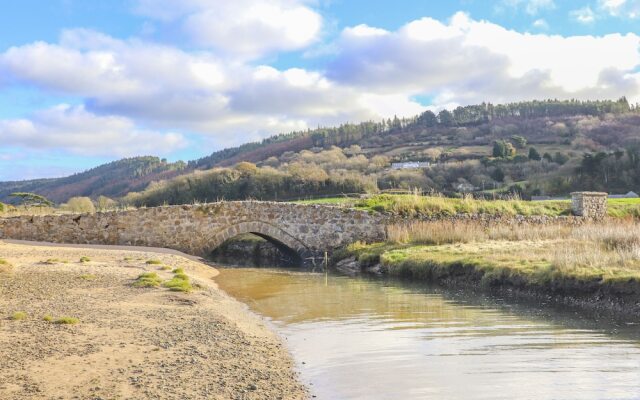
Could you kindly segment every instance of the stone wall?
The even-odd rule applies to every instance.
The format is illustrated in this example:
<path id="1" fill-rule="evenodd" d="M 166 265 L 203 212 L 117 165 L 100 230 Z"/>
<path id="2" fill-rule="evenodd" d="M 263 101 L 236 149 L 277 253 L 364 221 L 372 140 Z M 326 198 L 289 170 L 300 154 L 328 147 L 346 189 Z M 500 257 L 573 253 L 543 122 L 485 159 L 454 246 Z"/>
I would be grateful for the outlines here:
<path id="1" fill-rule="evenodd" d="M 607 214 L 607 193 L 599 192 L 571 192 L 572 202 L 572 211 L 574 215 L 592 219 L 603 219 Z"/>
<path id="2" fill-rule="evenodd" d="M 358 240 L 369 241 L 383 240 L 385 236 L 385 217 L 372 215 L 366 212 L 334 207 L 268 202 L 241 201 L 237 202 L 223 202 L 195 205 L 168 206 L 127 211 L 76 215 L 22 216 L 0 220 L 0 239 L 5 238 L 63 243 L 126 245 L 165 247 L 200 256 L 206 256 L 226 240 L 243 233 L 254 233 L 294 250 L 304 258 L 322 257 L 324 253 Z"/>

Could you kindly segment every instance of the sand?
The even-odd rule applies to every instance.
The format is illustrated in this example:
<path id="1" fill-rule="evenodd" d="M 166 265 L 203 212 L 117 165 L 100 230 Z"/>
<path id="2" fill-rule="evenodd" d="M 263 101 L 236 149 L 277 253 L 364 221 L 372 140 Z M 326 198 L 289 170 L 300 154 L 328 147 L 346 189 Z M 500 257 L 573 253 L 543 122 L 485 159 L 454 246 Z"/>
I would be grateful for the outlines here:
<path id="1" fill-rule="evenodd" d="M 180 255 L 119 249 L 74 248 L 30 245 L 0 242 L 0 258 L 9 264 L 0 264 L 0 399 L 303 399 L 309 396 L 297 379 L 290 356 L 277 336 L 243 305 L 220 291 L 212 279 L 218 272 L 211 267 Z M 163 265 L 182 268 L 201 288 L 191 293 L 172 292 L 165 288 L 135 288 L 130 285 L 141 272 L 155 271 L 164 279 L 171 279 L 172 273 L 158 265 L 147 264 L 146 260 L 160 260 Z M 54 323 L 59 317 L 74 317 L 80 321 L 76 325 Z M 20 311 L 28 316 L 22 320 L 12 320 L 13 314 Z M 91 261 L 80 263 L 80 257 L 89 257 Z M 53 317 L 53 323 L 42 319 L 47 315 Z"/>

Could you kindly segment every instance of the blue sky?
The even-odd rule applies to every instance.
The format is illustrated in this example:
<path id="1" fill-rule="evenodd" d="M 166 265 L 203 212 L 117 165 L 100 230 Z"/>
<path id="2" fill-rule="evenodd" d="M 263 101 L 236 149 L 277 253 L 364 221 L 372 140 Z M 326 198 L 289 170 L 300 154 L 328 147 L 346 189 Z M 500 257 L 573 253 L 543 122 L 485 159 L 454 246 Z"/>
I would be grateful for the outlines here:
<path id="1" fill-rule="evenodd" d="M 175 160 L 196 158 L 220 149 L 280 132 L 399 115 L 414 115 L 422 111 L 485 101 L 500 102 L 549 97 L 566 98 L 615 98 L 623 95 L 640 102 L 640 0 L 462 0 L 456 1 L 308 0 L 182 0 L 24 0 L 3 4 L 0 21 L 0 180 L 14 180 L 67 175 L 122 157 L 151 154 Z"/>

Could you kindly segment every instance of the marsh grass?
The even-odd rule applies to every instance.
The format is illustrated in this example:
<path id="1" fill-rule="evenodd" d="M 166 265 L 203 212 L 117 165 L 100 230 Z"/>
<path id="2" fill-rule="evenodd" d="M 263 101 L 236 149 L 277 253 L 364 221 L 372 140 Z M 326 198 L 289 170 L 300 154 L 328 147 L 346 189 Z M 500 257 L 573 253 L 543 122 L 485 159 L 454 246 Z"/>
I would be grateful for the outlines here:
<path id="1" fill-rule="evenodd" d="M 6 260 L 1 258 L 0 259 L 0 273 L 11 273 L 13 270 L 13 265 Z"/>
<path id="2" fill-rule="evenodd" d="M 598 282 L 602 284 L 633 281 L 640 284 L 640 223 L 629 220 L 610 220 L 603 222 L 572 226 L 560 223 L 542 225 L 532 224 L 510 225 L 490 224 L 472 221 L 450 222 L 445 221 L 427 222 L 417 221 L 389 227 L 389 242 L 368 245 L 361 243 L 354 243 L 347 248 L 346 252 L 357 257 L 362 266 L 380 263 L 392 274 L 430 279 L 459 274 L 482 277 L 483 283 L 505 280 L 530 284 L 545 284 L 562 281 Z"/>
<path id="3" fill-rule="evenodd" d="M 172 291 L 176 291 L 188 293 L 194 290 L 194 288 L 190 281 L 190 279 L 184 272 L 184 268 L 177 268 L 173 270 L 174 275 L 172 279 L 164 282 L 162 285 Z"/>
<path id="4" fill-rule="evenodd" d="M 136 280 L 132 284 L 132 286 L 140 288 L 155 287 L 159 287 L 162 281 L 158 274 L 154 272 L 146 272 L 139 275 Z"/>
<path id="5" fill-rule="evenodd" d="M 79 323 L 81 321 L 77 318 L 73 317 L 63 316 L 64 317 L 60 317 L 55 320 L 55 324 L 70 325 L 74 325 Z"/>
<path id="6" fill-rule="evenodd" d="M 63 260 L 55 258 L 51 258 L 41 262 L 44 264 L 52 265 L 55 264 L 62 263 L 66 264 L 70 262 L 67 260 Z"/>
<path id="7" fill-rule="evenodd" d="M 11 320 L 18 321 L 27 319 L 28 316 L 26 312 L 20 311 L 13 313 L 10 318 Z"/>

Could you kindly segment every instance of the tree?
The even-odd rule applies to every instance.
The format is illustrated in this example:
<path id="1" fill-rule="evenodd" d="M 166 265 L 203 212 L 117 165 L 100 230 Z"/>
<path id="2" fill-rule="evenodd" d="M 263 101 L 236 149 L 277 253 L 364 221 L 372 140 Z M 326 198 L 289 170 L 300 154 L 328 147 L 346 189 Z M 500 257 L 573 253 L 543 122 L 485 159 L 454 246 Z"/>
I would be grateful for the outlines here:
<path id="1" fill-rule="evenodd" d="M 73 197 L 68 200 L 66 204 L 62 206 L 66 210 L 78 213 L 90 213 L 92 214 L 96 212 L 95 207 L 93 203 L 89 197 Z"/>
<path id="2" fill-rule="evenodd" d="M 45 197 L 34 193 L 26 192 L 16 192 L 11 194 L 8 196 L 17 198 L 23 206 L 27 209 L 30 207 L 50 207 L 54 205 L 54 203 Z"/>
<path id="3" fill-rule="evenodd" d="M 100 195 L 102 196 L 99 196 L 96 203 L 97 203 L 97 207 L 98 211 L 104 211 L 115 208 L 117 204 L 118 203 L 114 200 L 108 197 L 104 196 Z"/>
<path id="4" fill-rule="evenodd" d="M 514 135 L 510 137 L 512 138 L 511 139 L 516 148 L 521 149 L 525 148 L 525 147 L 527 144 L 527 140 L 525 137 L 518 135 Z"/>
<path id="5" fill-rule="evenodd" d="M 517 152 L 514 146 L 509 142 L 502 140 L 498 140 L 494 142 L 493 149 L 492 153 L 494 157 L 499 158 L 507 158 L 515 156 Z"/>
<path id="6" fill-rule="evenodd" d="M 537 150 L 533 147 L 532 146 L 529 150 L 528 158 L 531 160 L 536 161 L 540 161 L 542 158 Z"/>
<path id="7" fill-rule="evenodd" d="M 257 167 L 254 163 L 248 162 L 243 161 L 235 165 L 235 169 L 239 172 L 244 175 L 252 175 L 256 173 L 257 171 Z"/>
<path id="8" fill-rule="evenodd" d="M 556 152 L 554 156 L 554 162 L 555 162 L 561 165 L 565 164 L 569 159 L 569 157 L 565 154 L 560 152 Z"/>
<path id="9" fill-rule="evenodd" d="M 427 110 L 422 114 L 418 117 L 417 122 L 421 125 L 427 127 L 433 127 L 437 125 L 438 121 L 437 117 L 436 117 L 435 113 L 429 110 Z"/>
<path id="10" fill-rule="evenodd" d="M 454 124 L 454 119 L 452 113 L 445 109 L 445 110 L 440 111 L 438 115 L 438 119 L 441 125 L 446 126 L 453 126 Z"/>
<path id="11" fill-rule="evenodd" d="M 553 160 L 553 158 L 550 153 L 546 152 L 545 152 L 543 156 L 543 160 L 544 159 L 549 162 L 552 162 Z"/>
<path id="12" fill-rule="evenodd" d="M 506 152 L 505 143 L 505 142 L 501 140 L 494 141 L 492 155 L 497 158 L 503 158 Z"/>
<path id="13" fill-rule="evenodd" d="M 492 172 L 491 176 L 494 180 L 498 182 L 502 182 L 504 180 L 505 176 L 504 172 L 501 168 L 497 168 Z"/>

